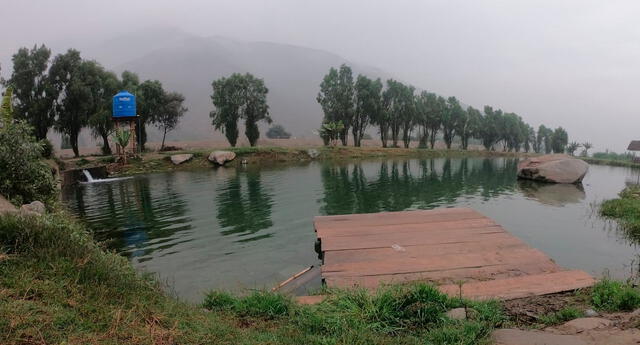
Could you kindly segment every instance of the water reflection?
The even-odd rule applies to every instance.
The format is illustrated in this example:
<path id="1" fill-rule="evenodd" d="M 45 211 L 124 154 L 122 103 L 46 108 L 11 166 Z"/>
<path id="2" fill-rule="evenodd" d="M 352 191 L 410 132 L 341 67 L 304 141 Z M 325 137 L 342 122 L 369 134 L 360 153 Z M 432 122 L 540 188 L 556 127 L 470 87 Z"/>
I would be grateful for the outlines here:
<path id="1" fill-rule="evenodd" d="M 374 174 L 367 174 L 361 162 L 339 165 L 323 165 L 322 170 L 322 178 L 324 194 L 320 213 L 332 215 L 336 214 L 369 213 L 384 211 L 396 211 L 410 209 L 427 209 L 453 203 L 462 196 L 476 195 L 488 199 L 496 195 L 513 191 L 517 185 L 514 170 L 517 165 L 517 159 L 429 159 L 431 160 L 393 161 L 380 162 Z"/>
<path id="2" fill-rule="evenodd" d="M 556 184 L 544 183 L 533 181 L 520 180 L 518 183 L 519 188 L 526 197 L 533 199 L 543 204 L 555 206 L 563 206 L 569 204 L 574 204 L 582 202 L 586 196 L 583 185 L 581 184 Z"/>
<path id="3" fill-rule="evenodd" d="M 177 244 L 169 239 L 179 232 L 191 229 L 190 218 L 186 216 L 188 209 L 186 203 L 181 194 L 176 191 L 174 185 L 177 181 L 171 180 L 152 186 L 149 179 L 145 177 L 124 181 L 105 184 L 92 184 L 77 186 L 73 192 L 73 198 L 69 198 L 69 205 L 81 218 L 91 218 L 91 226 L 98 240 L 105 241 L 109 247 L 115 249 L 129 257 L 146 256 L 159 249 L 167 249 Z M 85 199 L 91 200 L 89 204 L 85 203 Z"/>
<path id="4" fill-rule="evenodd" d="M 273 236 L 270 233 L 257 236 L 250 236 L 261 230 L 271 227 L 273 223 L 271 219 L 272 199 L 272 195 L 262 186 L 260 173 L 259 170 L 251 170 L 242 174 L 237 174 L 226 179 L 225 183 L 221 184 L 215 204 L 217 208 L 217 218 L 220 224 L 223 228 L 221 235 L 228 235 L 237 234 L 240 238 L 237 242 L 248 242 L 267 238 Z"/>

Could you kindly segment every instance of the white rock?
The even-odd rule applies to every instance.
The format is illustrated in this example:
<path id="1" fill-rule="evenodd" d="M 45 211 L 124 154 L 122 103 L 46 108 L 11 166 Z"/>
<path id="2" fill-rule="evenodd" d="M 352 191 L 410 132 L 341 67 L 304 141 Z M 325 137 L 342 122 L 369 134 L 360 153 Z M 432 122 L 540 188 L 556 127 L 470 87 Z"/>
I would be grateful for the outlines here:
<path id="1" fill-rule="evenodd" d="M 313 159 L 317 158 L 320 154 L 320 152 L 316 149 L 308 149 L 307 152 L 308 156 Z"/>
<path id="2" fill-rule="evenodd" d="M 596 317 L 600 315 L 594 310 L 592 309 L 587 309 L 584 314 L 587 317 Z"/>
<path id="3" fill-rule="evenodd" d="M 208 160 L 213 163 L 219 165 L 223 165 L 228 162 L 233 160 L 236 158 L 236 154 L 234 152 L 228 151 L 214 151 L 208 156 Z"/>
<path id="4" fill-rule="evenodd" d="M 45 205 L 41 202 L 36 200 L 37 201 L 30 202 L 32 203 L 22 205 L 20 209 L 20 213 L 26 215 L 41 215 L 45 213 L 46 211 Z"/>
<path id="5" fill-rule="evenodd" d="M 188 161 L 193 158 L 193 154 L 177 154 L 171 156 L 171 160 L 174 165 L 178 165 Z"/>

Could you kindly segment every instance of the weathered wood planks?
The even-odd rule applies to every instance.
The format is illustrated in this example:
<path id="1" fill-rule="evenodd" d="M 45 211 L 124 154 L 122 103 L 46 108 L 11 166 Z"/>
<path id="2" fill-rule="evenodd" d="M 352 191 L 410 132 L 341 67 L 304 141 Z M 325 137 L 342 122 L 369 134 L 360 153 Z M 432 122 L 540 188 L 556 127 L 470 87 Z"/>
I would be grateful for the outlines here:
<path id="1" fill-rule="evenodd" d="M 565 271 L 539 250 L 530 247 L 506 231 L 492 220 L 469 208 L 446 208 L 442 209 L 315 217 L 314 224 L 323 255 L 322 278 L 328 287 L 361 287 L 374 289 L 381 284 L 409 282 L 419 280 L 440 284 L 443 292 L 459 294 L 457 282 L 463 281 L 463 294 L 470 298 L 512 298 L 572 290 L 594 284 L 593 278 L 582 271 Z"/>

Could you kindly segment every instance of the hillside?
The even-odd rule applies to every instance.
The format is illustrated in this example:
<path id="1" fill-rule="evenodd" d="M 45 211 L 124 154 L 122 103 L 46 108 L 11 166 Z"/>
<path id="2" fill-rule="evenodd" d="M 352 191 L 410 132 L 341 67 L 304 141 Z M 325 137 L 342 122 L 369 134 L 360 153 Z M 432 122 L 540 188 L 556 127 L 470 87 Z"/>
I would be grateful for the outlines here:
<path id="1" fill-rule="evenodd" d="M 114 38 L 101 43 L 95 43 L 85 48 L 78 47 L 86 57 L 96 59 L 108 68 L 118 72 L 129 70 L 137 72 L 142 79 L 158 79 L 169 89 L 184 93 L 189 111 L 179 128 L 168 136 L 168 140 L 201 140 L 221 137 L 219 133 L 214 134 L 209 116 L 212 106 L 210 98 L 212 81 L 235 72 L 248 72 L 264 79 L 269 90 L 268 100 L 272 117 L 275 122 L 283 124 L 295 136 L 311 137 L 322 121 L 322 111 L 316 100 L 320 82 L 330 67 L 335 67 L 347 62 L 354 70 L 354 74 L 361 73 L 374 77 L 389 78 L 388 74 L 373 68 L 352 63 L 337 55 L 320 50 L 267 42 L 243 42 L 220 37 L 200 37 L 175 30 L 165 29 L 161 30 L 151 30 Z M 151 141 L 159 137 L 151 132 Z"/>

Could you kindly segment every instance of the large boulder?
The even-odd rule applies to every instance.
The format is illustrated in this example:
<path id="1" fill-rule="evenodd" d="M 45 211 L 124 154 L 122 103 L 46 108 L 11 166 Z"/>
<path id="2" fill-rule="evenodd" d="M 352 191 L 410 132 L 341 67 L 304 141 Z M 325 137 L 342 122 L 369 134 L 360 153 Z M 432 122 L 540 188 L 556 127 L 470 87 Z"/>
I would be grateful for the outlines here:
<path id="1" fill-rule="evenodd" d="M 193 158 L 193 154 L 177 154 L 171 156 L 171 160 L 174 165 L 178 165 L 188 161 Z"/>
<path id="2" fill-rule="evenodd" d="M 228 151 L 214 151 L 208 156 L 208 160 L 213 163 L 219 165 L 223 165 L 228 162 L 233 160 L 236 158 L 236 154 L 234 152 Z"/>
<path id="3" fill-rule="evenodd" d="M 547 155 L 525 159 L 518 164 L 518 171 L 517 173 L 519 178 L 534 180 L 543 182 L 560 183 L 580 183 L 588 171 L 588 164 L 582 160 L 574 158 L 570 156 L 562 154 Z"/>

